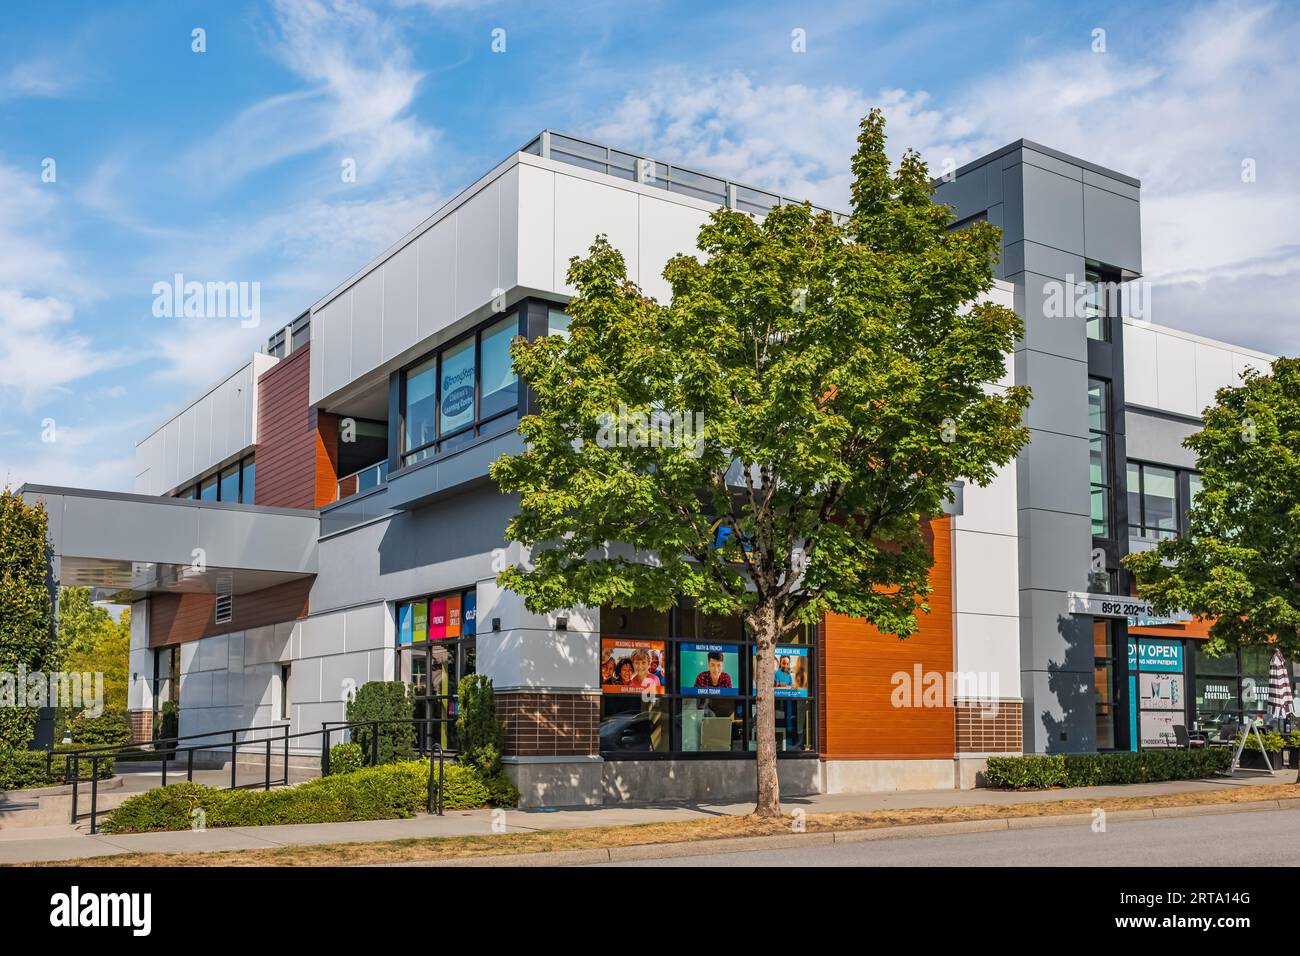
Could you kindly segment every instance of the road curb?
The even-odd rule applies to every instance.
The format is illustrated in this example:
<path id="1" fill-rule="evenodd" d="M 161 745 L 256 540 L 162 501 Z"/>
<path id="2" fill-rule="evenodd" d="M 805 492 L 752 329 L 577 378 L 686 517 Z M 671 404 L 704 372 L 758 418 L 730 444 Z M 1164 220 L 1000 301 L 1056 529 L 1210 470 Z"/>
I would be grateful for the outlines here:
<path id="1" fill-rule="evenodd" d="M 1090 812 L 1027 817 L 1013 817 L 890 826 L 843 831 L 816 831 L 808 833 L 710 839 L 673 843 L 470 857 L 391 864 L 397 866 L 457 866 L 520 867 L 569 866 L 680 858 L 761 850 L 808 847 L 984 832 L 1092 825 L 1095 816 Z M 1129 810 L 1106 811 L 1107 821 L 1189 817 L 1227 813 L 1254 812 L 1275 809 L 1300 809 L 1300 798 L 1283 800 L 1257 801 Z"/>

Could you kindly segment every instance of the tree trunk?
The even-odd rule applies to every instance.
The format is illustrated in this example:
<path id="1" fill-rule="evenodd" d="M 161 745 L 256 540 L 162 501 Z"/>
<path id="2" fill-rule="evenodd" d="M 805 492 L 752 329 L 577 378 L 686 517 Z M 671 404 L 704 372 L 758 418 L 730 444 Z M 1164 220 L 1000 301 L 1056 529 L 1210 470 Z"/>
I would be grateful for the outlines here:
<path id="1" fill-rule="evenodd" d="M 756 759 L 757 793 L 756 816 L 766 818 L 780 818 L 782 813 L 780 805 L 775 732 L 775 705 L 774 701 L 775 651 L 778 629 L 775 609 L 768 607 L 759 607 L 754 614 L 753 627 L 756 646 L 756 671 L 755 678 L 757 698 L 755 735 L 757 747 Z"/>

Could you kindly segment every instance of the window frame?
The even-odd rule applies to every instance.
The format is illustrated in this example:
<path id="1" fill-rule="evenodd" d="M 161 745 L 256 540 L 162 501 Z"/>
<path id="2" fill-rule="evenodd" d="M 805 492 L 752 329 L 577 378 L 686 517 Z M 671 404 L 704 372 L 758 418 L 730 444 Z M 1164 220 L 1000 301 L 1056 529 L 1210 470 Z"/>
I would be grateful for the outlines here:
<path id="1" fill-rule="evenodd" d="M 604 760 L 690 760 L 713 759 L 749 760 L 755 758 L 757 749 L 753 745 L 756 721 L 757 694 L 754 671 L 755 639 L 741 626 L 740 634 L 712 640 L 704 634 L 691 634 L 682 622 L 682 615 L 696 613 L 693 607 L 677 605 L 668 611 L 666 626 L 657 633 L 619 629 L 617 634 L 602 626 L 599 633 L 601 653 L 604 640 L 649 640 L 663 643 L 665 658 L 664 692 L 655 695 L 654 702 L 662 708 L 668 740 L 668 750 L 606 750 L 600 744 L 600 727 L 608 717 L 606 702 L 639 702 L 642 698 L 637 693 L 617 694 L 600 691 L 597 731 L 598 752 Z M 702 643 L 734 644 L 738 646 L 739 692 L 735 695 L 715 698 L 681 693 L 680 671 L 683 646 Z M 686 702 L 712 699 L 735 702 L 740 725 L 740 749 L 714 750 L 682 750 L 682 715 Z M 815 624 L 807 626 L 804 640 L 786 640 L 778 646 L 807 647 L 809 682 L 808 697 L 776 699 L 778 727 L 783 718 L 782 705 L 791 705 L 791 711 L 797 714 L 799 704 L 807 708 L 807 748 L 799 750 L 777 750 L 778 759 L 820 759 L 820 701 L 817 675 L 820 652 L 820 628 Z M 599 655 L 593 679 L 597 688 L 602 688 Z M 621 609 L 601 607 L 601 616 Z"/>
<path id="2" fill-rule="evenodd" d="M 525 300 L 504 315 L 496 315 L 430 350 L 402 368 L 399 373 L 399 404 L 398 441 L 400 470 L 438 456 L 458 450 L 477 438 L 485 436 L 485 431 L 507 416 L 518 415 L 523 403 L 519 394 L 519 378 L 515 376 L 515 400 L 513 405 L 485 416 L 482 412 L 482 333 L 514 316 L 517 336 L 526 336 L 524 325 L 526 315 Z M 473 416 L 469 422 L 446 433 L 442 431 L 441 408 L 444 355 L 464 343 L 473 340 L 474 366 L 474 387 Z M 408 432 L 408 380 L 413 369 L 430 361 L 434 360 L 434 438 L 419 445 L 406 447 Z"/>
<path id="3" fill-rule="evenodd" d="M 1136 495 L 1139 510 L 1136 516 L 1129 507 L 1128 522 L 1128 537 L 1146 541 L 1168 540 L 1186 537 L 1189 532 L 1189 516 L 1192 503 L 1191 480 L 1202 476 L 1199 471 L 1162 463 L 1130 458 L 1126 460 L 1126 492 L 1130 495 Z M 1162 529 L 1146 524 L 1146 472 L 1147 468 L 1160 469 L 1174 473 L 1174 529 Z M 1137 469 L 1139 483 L 1137 489 L 1128 486 L 1128 471 L 1131 467 Z M 1172 530 L 1172 534 L 1164 535 L 1146 533 L 1151 532 L 1168 532 Z"/>

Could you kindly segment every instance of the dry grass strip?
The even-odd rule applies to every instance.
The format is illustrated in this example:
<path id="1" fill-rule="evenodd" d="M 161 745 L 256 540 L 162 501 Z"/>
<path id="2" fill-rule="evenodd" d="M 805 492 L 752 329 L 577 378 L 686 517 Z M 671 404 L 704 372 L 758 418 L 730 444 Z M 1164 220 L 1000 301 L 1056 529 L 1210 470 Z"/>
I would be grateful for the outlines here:
<path id="1" fill-rule="evenodd" d="M 49 863 L 23 864 L 37 866 L 337 866 L 410 863 L 471 857 L 691 842 L 723 838 L 790 834 L 790 820 L 769 821 L 747 816 L 724 816 L 688 821 L 461 836 L 401 839 L 392 841 L 289 846 L 255 850 L 167 853 L 131 853 Z M 1013 804 L 806 814 L 807 832 L 844 831 L 979 820 L 1087 814 L 1098 808 L 1109 811 L 1138 810 L 1300 798 L 1300 786 L 1274 784 L 1155 796 L 1116 797 L 1100 799 L 1065 799 Z"/>

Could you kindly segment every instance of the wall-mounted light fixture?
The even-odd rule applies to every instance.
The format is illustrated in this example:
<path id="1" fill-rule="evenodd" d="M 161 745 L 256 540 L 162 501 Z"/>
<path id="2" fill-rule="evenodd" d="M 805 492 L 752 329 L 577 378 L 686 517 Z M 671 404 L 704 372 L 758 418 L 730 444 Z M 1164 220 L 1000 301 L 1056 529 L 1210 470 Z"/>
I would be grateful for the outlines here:
<path id="1" fill-rule="evenodd" d="M 566 616 L 558 616 L 556 619 L 556 624 L 555 626 L 557 631 L 567 631 L 568 619 Z"/>
<path id="2" fill-rule="evenodd" d="M 491 627 L 493 632 L 499 632 L 501 628 L 501 623 L 500 618 L 491 618 Z"/>

